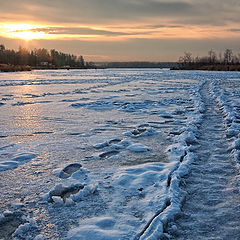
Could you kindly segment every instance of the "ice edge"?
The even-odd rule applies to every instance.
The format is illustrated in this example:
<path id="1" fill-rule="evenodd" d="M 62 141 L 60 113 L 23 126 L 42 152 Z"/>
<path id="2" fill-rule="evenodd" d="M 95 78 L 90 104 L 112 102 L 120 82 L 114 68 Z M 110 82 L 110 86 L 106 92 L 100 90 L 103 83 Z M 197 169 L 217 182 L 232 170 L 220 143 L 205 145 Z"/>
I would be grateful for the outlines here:
<path id="1" fill-rule="evenodd" d="M 197 138 L 198 127 L 202 120 L 202 116 L 205 110 L 205 106 L 203 102 L 200 94 L 200 90 L 207 81 L 203 81 L 199 86 L 199 88 L 192 94 L 196 96 L 194 100 L 198 107 L 189 118 L 190 126 L 186 129 L 184 133 L 179 136 L 178 143 L 172 146 L 170 150 L 169 158 L 178 158 L 178 163 L 173 170 L 169 173 L 168 178 L 168 189 L 169 193 L 167 198 L 165 199 L 164 204 L 160 210 L 154 215 L 146 225 L 144 229 L 140 233 L 135 236 L 134 240 L 157 240 L 163 237 L 168 237 L 169 235 L 167 232 L 167 224 L 177 216 L 181 211 L 181 207 L 185 198 L 186 193 L 183 192 L 180 187 L 181 182 L 184 176 L 188 175 L 189 171 L 189 166 L 194 160 L 194 154 L 190 151 L 193 145 L 197 144 Z M 177 153 L 182 153 L 179 155 L 177 157 Z"/>

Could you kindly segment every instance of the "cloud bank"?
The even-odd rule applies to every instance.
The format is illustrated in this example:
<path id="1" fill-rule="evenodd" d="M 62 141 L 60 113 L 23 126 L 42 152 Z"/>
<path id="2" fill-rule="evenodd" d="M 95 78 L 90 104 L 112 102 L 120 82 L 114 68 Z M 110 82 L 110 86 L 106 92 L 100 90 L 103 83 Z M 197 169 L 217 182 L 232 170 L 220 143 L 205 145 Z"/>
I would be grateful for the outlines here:
<path id="1" fill-rule="evenodd" d="M 72 0 L 65 1 L 61 0 L 38 0 L 32 1 L 28 0 L 14 1 L 6 1 L 0 0 L 0 23 L 28 23 L 41 25 L 41 27 L 30 29 L 34 32 L 43 32 L 52 40 L 34 40 L 36 44 L 59 46 L 64 51 L 70 43 L 73 49 L 78 49 L 92 56 L 105 56 L 117 61 L 117 56 L 113 57 L 116 48 L 122 47 L 122 52 L 125 53 L 126 59 L 139 59 L 144 60 L 146 55 L 155 56 L 156 41 L 166 47 L 160 47 L 161 51 L 159 60 L 167 60 L 167 50 L 169 53 L 169 59 L 173 60 L 173 54 L 169 50 L 174 45 L 176 60 L 178 52 L 185 51 L 187 47 L 194 46 L 193 51 L 199 51 L 196 49 L 201 49 L 209 47 L 214 49 L 220 47 L 219 42 L 222 42 L 222 49 L 227 48 L 236 48 L 235 42 L 240 41 L 240 1 L 236 0 L 162 0 Z M 132 48 L 136 49 L 140 52 L 128 50 Z M 94 53 L 90 46 L 94 46 Z M 21 32 L 26 30 L 14 30 Z"/>

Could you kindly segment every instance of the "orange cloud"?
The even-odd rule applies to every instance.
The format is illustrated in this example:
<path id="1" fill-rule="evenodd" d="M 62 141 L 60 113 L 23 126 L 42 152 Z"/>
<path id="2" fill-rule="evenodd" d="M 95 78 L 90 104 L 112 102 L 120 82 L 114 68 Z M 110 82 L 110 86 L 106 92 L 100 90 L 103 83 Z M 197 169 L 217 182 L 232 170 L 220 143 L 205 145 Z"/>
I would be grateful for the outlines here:
<path id="1" fill-rule="evenodd" d="M 138 24 L 120 25 L 114 26 L 108 25 L 98 26 L 81 26 L 69 24 L 70 25 L 49 25 L 37 24 L 15 23 L 2 23 L 0 26 L 0 36 L 7 38 L 18 38 L 26 40 L 41 39 L 59 40 L 63 39 L 68 40 L 95 41 L 104 41 L 108 42 L 111 41 L 115 42 L 120 41 L 124 41 L 134 39 L 175 39 L 192 39 L 215 38 L 222 38 L 228 35 L 228 37 L 240 37 L 240 31 L 235 30 L 240 28 L 237 26 L 210 26 L 188 25 L 182 25 L 164 24 L 160 25 Z"/>

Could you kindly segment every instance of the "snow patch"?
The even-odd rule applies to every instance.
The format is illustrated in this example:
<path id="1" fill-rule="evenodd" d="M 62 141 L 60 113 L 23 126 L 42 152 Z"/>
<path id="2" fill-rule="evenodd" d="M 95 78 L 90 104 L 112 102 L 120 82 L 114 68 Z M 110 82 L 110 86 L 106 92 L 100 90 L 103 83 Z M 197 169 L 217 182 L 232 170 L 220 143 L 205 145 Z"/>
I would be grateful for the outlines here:
<path id="1" fill-rule="evenodd" d="M 148 147 L 142 144 L 133 144 L 129 146 L 128 145 L 127 149 L 133 152 L 146 152 L 151 151 L 151 148 Z"/>

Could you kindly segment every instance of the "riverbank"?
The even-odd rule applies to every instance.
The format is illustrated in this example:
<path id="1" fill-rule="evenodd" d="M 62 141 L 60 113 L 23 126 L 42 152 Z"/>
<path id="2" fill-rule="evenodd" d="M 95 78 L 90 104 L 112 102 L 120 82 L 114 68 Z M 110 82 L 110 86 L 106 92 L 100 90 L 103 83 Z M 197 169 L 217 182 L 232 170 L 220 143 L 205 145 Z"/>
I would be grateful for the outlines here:
<path id="1" fill-rule="evenodd" d="M 12 72 L 23 71 L 40 70 L 65 70 L 82 69 L 105 69 L 102 67 L 98 67 L 94 66 L 88 67 L 41 67 L 33 67 L 26 65 L 14 65 L 4 64 L 0 64 L 0 72 Z"/>
<path id="2" fill-rule="evenodd" d="M 30 66 L 26 65 L 16 65 L 4 64 L 0 64 L 0 72 L 10 72 L 25 71 L 30 71 L 32 70 Z"/>
<path id="3" fill-rule="evenodd" d="M 104 69 L 104 67 L 93 66 L 79 67 L 47 67 L 40 66 L 36 67 L 32 67 L 32 70 L 72 70 L 81 69 L 79 70 L 84 69 Z"/>
<path id="4" fill-rule="evenodd" d="M 171 70 L 197 70 L 214 71 L 240 71 L 240 65 L 222 65 L 218 64 L 220 65 L 201 65 L 203 66 L 195 65 L 191 65 L 175 67 L 171 68 Z"/>

